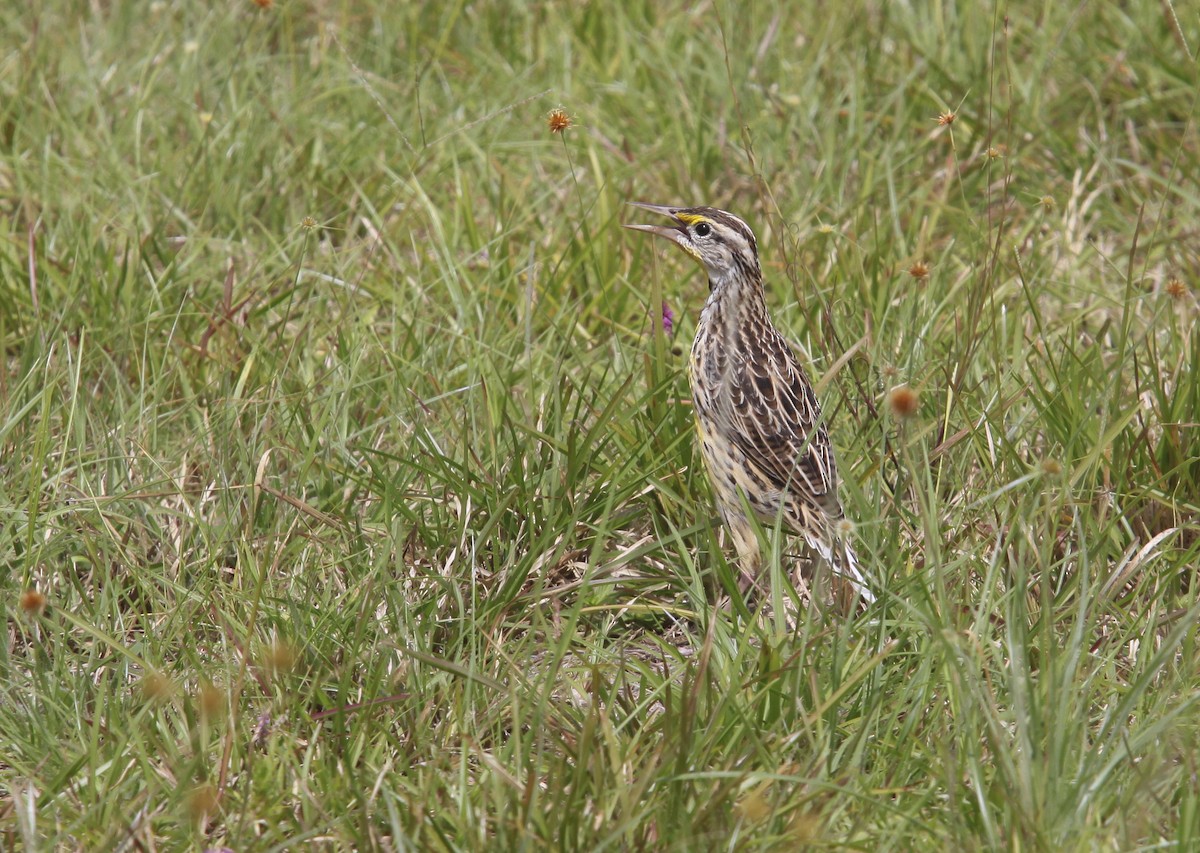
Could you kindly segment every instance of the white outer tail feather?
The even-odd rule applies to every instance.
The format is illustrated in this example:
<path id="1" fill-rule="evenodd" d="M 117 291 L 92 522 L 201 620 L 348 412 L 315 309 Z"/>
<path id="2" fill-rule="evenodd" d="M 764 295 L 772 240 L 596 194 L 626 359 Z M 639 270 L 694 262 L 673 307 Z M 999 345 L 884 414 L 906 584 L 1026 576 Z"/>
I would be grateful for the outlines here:
<path id="1" fill-rule="evenodd" d="M 870 604 L 877 600 L 866 578 L 859 567 L 858 560 L 850 543 L 844 539 L 839 539 L 832 545 L 814 536 L 805 536 L 806 543 L 822 557 L 836 575 L 848 581 L 865 603 Z M 835 548 L 840 551 L 841 557 L 835 554 Z"/>

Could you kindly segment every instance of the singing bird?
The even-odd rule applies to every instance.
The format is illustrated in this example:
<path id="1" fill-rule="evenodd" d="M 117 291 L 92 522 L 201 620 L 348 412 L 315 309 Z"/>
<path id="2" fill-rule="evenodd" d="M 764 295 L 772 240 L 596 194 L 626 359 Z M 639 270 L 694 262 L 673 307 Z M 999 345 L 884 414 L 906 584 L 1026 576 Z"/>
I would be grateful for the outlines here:
<path id="1" fill-rule="evenodd" d="M 676 244 L 707 271 L 710 292 L 701 314 L 691 352 L 689 376 L 698 436 L 720 515 L 730 531 L 738 554 L 742 590 L 758 592 L 763 557 L 751 515 L 769 526 L 781 521 L 786 529 L 801 536 L 842 582 L 867 603 L 876 599 L 842 530 L 844 515 L 838 495 L 838 479 L 833 448 L 812 384 L 788 343 L 772 323 L 767 310 L 756 238 L 745 222 L 729 212 L 710 207 L 677 207 L 636 203 L 632 205 L 670 218 L 669 225 L 630 224 L 625 227 L 659 236 Z"/>

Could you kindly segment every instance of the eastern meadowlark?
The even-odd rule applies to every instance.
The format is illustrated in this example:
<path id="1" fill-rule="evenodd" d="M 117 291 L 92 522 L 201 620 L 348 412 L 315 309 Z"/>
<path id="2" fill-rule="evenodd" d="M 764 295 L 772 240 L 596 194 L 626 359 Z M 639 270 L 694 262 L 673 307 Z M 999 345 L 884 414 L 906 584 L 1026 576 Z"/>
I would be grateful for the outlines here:
<path id="1" fill-rule="evenodd" d="M 626 225 L 671 240 L 707 270 L 710 292 L 700 316 L 690 358 L 690 385 L 701 451 L 722 517 L 731 532 L 738 554 L 743 591 L 757 591 L 762 559 L 752 516 L 768 525 L 778 523 L 804 538 L 810 549 L 841 579 L 841 598 L 858 593 L 867 603 L 875 599 L 858 567 L 852 547 L 838 527 L 843 518 L 834 454 L 816 395 L 804 370 L 768 315 L 756 239 L 750 228 L 737 216 L 712 207 L 677 207 L 632 203 L 638 207 L 671 217 L 673 225 Z"/>

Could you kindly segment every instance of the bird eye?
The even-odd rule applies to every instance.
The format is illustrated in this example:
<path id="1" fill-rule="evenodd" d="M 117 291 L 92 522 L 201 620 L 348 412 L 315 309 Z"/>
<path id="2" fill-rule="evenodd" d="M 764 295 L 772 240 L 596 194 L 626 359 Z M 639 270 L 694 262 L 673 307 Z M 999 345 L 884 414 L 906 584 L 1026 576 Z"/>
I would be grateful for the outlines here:
<path id="1" fill-rule="evenodd" d="M 700 222 L 694 228 L 694 232 L 697 237 L 706 237 L 711 233 L 712 229 L 708 223 Z"/>

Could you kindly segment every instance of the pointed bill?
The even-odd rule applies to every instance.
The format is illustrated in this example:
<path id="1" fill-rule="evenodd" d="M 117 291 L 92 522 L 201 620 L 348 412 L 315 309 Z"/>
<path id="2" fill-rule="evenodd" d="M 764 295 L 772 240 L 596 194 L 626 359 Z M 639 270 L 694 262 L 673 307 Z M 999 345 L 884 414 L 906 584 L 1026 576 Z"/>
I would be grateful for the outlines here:
<path id="1" fill-rule="evenodd" d="M 628 205 L 640 208 L 664 215 L 674 217 L 676 212 L 681 208 L 662 205 L 658 205 L 633 201 L 629 201 Z"/>
<path id="2" fill-rule="evenodd" d="M 669 217 L 675 221 L 676 225 L 672 226 L 640 224 L 623 224 L 627 229 L 642 231 L 660 236 L 682 245 L 682 240 L 685 236 L 686 225 L 675 213 L 681 208 L 637 202 L 628 202 L 630 205 Z"/>

